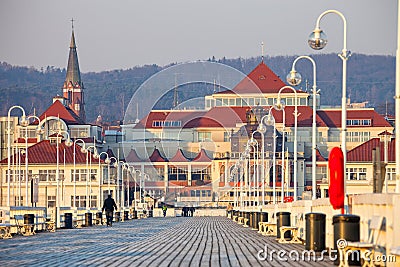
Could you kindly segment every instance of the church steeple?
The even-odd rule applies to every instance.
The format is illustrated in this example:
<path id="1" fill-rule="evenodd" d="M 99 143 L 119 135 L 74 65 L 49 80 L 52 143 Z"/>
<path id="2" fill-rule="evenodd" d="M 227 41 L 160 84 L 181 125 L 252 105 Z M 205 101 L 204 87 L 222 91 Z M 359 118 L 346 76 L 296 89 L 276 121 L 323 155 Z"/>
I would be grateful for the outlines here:
<path id="1" fill-rule="evenodd" d="M 81 80 L 78 58 L 75 40 L 74 32 L 73 19 L 72 20 L 72 32 L 70 44 L 69 56 L 68 61 L 66 78 L 64 82 L 63 89 L 63 95 L 67 100 L 67 105 L 85 122 L 84 97 L 84 86 Z"/>

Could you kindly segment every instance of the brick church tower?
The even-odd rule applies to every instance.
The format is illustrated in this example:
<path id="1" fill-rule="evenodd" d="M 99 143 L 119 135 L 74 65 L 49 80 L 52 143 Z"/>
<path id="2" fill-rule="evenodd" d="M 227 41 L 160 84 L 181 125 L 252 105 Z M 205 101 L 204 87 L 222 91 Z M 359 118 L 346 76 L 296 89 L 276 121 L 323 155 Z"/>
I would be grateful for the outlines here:
<path id="1" fill-rule="evenodd" d="M 66 78 L 63 87 L 63 96 L 66 100 L 66 106 L 73 110 L 75 114 L 79 116 L 84 123 L 86 120 L 84 104 L 85 104 L 84 97 L 84 86 L 81 80 L 76 46 L 74 34 L 74 29 L 72 24 L 72 32 L 68 62 Z"/>

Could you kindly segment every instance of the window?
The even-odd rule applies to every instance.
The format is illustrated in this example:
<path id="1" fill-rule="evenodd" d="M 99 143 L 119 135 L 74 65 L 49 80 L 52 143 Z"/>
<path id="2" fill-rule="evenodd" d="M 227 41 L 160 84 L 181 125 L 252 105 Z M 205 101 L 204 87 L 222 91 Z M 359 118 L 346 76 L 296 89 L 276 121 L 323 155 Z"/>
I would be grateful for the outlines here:
<path id="1" fill-rule="evenodd" d="M 350 126 L 371 126 L 371 119 L 347 119 L 346 122 L 347 125 Z"/>
<path id="2" fill-rule="evenodd" d="M 241 98 L 236 98 L 236 106 L 241 106 Z"/>
<path id="3" fill-rule="evenodd" d="M 168 180 L 187 180 L 187 175 L 188 171 L 187 166 L 182 166 L 178 167 L 170 166 L 168 169 Z"/>
<path id="4" fill-rule="evenodd" d="M 211 138 L 211 132 L 198 132 L 198 142 L 209 141 L 213 140 Z"/>
<path id="5" fill-rule="evenodd" d="M 153 120 L 152 126 L 155 127 L 180 127 L 181 125 L 181 121 L 163 121 L 155 120 L 154 122 Z"/>
<path id="6" fill-rule="evenodd" d="M 229 132 L 224 132 L 224 142 L 229 142 L 230 141 L 230 137 L 231 133 Z"/>
<path id="7" fill-rule="evenodd" d="M 223 101 L 222 105 L 224 106 L 228 106 L 228 99 L 224 99 L 226 98 L 222 99 Z"/>
<path id="8" fill-rule="evenodd" d="M 300 101 L 299 105 L 302 106 L 306 106 L 307 104 L 307 99 L 305 98 L 301 98 L 299 99 Z"/>
<path id="9" fill-rule="evenodd" d="M 395 180 L 396 174 L 396 169 L 394 168 L 387 168 L 386 171 L 387 179 L 390 180 Z"/>
<path id="10" fill-rule="evenodd" d="M 233 99 L 229 99 L 229 106 L 235 106 L 235 99 L 231 98 Z"/>
<path id="11" fill-rule="evenodd" d="M 348 181 L 349 180 L 366 180 L 366 168 L 346 168 L 346 173 Z"/>
<path id="12" fill-rule="evenodd" d="M 47 182 L 56 181 L 56 170 L 39 170 L 39 181 Z M 59 178 L 60 180 L 64 180 L 64 170 L 59 170 Z"/>
<path id="13" fill-rule="evenodd" d="M 70 132 L 71 138 L 78 138 L 87 137 L 89 136 L 88 131 L 88 129 L 84 128 L 71 128 Z"/>
<path id="14" fill-rule="evenodd" d="M 210 180 L 211 175 L 211 168 L 209 167 L 193 167 L 192 170 L 192 180 Z"/>
<path id="15" fill-rule="evenodd" d="M 56 196 L 48 196 L 47 199 L 47 206 L 48 208 L 52 208 L 56 206 Z"/>
<path id="16" fill-rule="evenodd" d="M 268 105 L 271 106 L 275 104 L 275 99 L 273 98 L 268 98 Z"/>
<path id="17" fill-rule="evenodd" d="M 365 142 L 369 140 L 370 140 L 370 133 L 368 132 L 346 132 L 346 141 L 349 142 Z"/>
<path id="18" fill-rule="evenodd" d="M 92 181 L 96 181 L 97 177 L 97 169 L 85 170 L 87 169 L 76 169 L 75 172 L 75 179 L 73 178 L 74 176 L 74 170 L 71 170 L 71 182 L 78 181 L 76 182 L 82 181 L 86 181 L 87 174 L 90 174 L 91 180 Z"/>
<path id="19" fill-rule="evenodd" d="M 86 196 L 76 196 L 75 199 L 75 207 L 86 207 Z M 71 198 L 71 205 L 72 207 L 74 203 L 73 202 L 74 200 L 72 195 Z M 94 197 L 95 198 L 97 202 L 97 198 L 96 196 L 92 196 L 92 201 Z M 93 206 L 91 207 L 96 207 L 96 204 Z"/>

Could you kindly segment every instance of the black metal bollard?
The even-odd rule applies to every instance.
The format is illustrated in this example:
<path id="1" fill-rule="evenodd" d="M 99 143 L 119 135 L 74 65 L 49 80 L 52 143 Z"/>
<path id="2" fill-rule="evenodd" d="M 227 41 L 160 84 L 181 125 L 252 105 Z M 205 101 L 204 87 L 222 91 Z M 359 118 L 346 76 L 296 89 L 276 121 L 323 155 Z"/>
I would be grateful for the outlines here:
<path id="1" fill-rule="evenodd" d="M 290 212 L 278 212 L 276 213 L 277 219 L 277 238 L 280 238 L 280 227 L 283 226 L 290 226 Z M 291 235 L 290 231 L 287 231 L 284 236 L 284 238 L 290 238 L 291 236 Z"/>
<path id="2" fill-rule="evenodd" d="M 72 229 L 73 227 L 73 220 L 72 213 L 65 213 L 64 216 L 64 227 L 67 229 Z"/>
<path id="3" fill-rule="evenodd" d="M 96 220 L 97 224 L 103 224 L 102 219 L 102 212 L 97 212 L 96 215 Z"/>
<path id="4" fill-rule="evenodd" d="M 92 226 L 92 213 L 85 213 L 85 226 L 87 227 Z"/>
<path id="5" fill-rule="evenodd" d="M 308 213 L 305 215 L 306 225 L 306 231 L 305 250 L 312 250 L 317 252 L 321 252 L 325 249 L 326 221 L 326 215 L 322 213 Z"/>

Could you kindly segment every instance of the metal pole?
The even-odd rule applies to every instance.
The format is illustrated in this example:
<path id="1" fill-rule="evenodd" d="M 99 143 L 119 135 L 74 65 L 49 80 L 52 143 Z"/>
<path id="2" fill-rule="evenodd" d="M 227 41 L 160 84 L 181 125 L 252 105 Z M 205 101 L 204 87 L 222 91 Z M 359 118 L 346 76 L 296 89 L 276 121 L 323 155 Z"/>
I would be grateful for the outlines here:
<path id="1" fill-rule="evenodd" d="M 396 128 L 395 135 L 395 151 L 397 151 L 396 156 L 396 185 L 395 192 L 400 194 L 400 152 L 399 154 L 400 148 L 400 1 L 398 1 L 398 12 L 397 39 L 396 62 L 396 84 L 395 88 L 396 93 L 395 98 L 395 130 Z"/>

